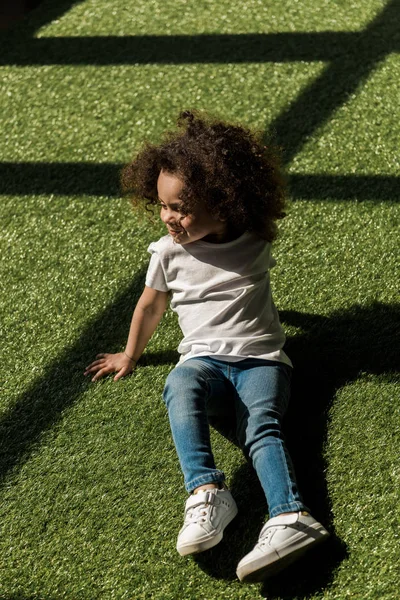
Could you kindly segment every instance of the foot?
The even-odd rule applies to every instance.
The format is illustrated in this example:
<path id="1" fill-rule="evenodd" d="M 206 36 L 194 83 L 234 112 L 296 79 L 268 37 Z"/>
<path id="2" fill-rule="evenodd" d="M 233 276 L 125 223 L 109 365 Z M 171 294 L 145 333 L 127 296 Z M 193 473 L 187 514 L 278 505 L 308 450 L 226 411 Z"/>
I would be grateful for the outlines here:
<path id="1" fill-rule="evenodd" d="M 328 538 L 329 534 L 325 528 L 306 512 L 298 512 L 300 513 L 283 514 L 267 521 L 261 531 L 258 542 L 251 552 L 240 561 L 237 568 L 237 576 L 243 582 L 259 582 L 276 573 L 297 559 L 310 548 Z"/>
<path id="2" fill-rule="evenodd" d="M 178 535 L 177 548 L 178 552 L 182 556 L 201 552 L 214 546 L 222 540 L 224 529 L 237 514 L 237 506 L 229 490 L 225 489 L 211 489 L 213 490 L 200 491 L 190 496 L 186 502 L 184 524 Z"/>

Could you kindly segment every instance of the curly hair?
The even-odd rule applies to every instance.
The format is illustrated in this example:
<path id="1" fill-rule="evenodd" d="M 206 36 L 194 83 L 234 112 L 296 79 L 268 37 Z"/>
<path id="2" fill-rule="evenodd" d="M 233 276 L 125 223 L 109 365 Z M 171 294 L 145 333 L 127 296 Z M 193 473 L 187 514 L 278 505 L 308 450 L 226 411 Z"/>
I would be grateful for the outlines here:
<path id="1" fill-rule="evenodd" d="M 251 231 L 271 243 L 277 234 L 276 220 L 284 217 L 285 195 L 284 180 L 280 171 L 280 162 L 277 148 L 263 145 L 261 135 L 239 126 L 211 119 L 196 112 L 186 111 L 180 114 L 178 121 L 179 131 L 168 132 L 159 145 L 147 143 L 132 162 L 123 169 L 121 180 L 123 192 L 131 197 L 134 206 L 145 204 L 147 209 L 158 203 L 157 184 L 158 176 L 162 170 L 179 177 L 184 183 L 181 198 L 183 214 L 190 214 L 201 199 L 215 219 L 227 221 L 229 227 L 240 232 Z"/>

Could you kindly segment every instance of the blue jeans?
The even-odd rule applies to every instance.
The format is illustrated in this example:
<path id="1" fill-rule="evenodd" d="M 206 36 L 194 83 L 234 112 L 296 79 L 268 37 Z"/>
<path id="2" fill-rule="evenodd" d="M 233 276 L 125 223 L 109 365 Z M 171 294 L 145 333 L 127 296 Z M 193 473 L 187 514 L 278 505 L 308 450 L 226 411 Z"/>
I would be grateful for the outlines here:
<path id="1" fill-rule="evenodd" d="M 246 456 L 251 460 L 266 496 L 270 518 L 285 512 L 306 510 L 298 489 L 291 460 L 286 448 L 281 429 L 281 423 L 289 402 L 290 391 L 291 367 L 279 362 L 251 358 L 232 363 L 208 356 L 190 359 L 173 369 L 166 380 L 164 398 L 168 411 L 173 438 L 184 477 L 186 489 L 190 492 L 205 483 L 222 483 L 225 478 L 224 473 L 216 468 L 210 442 L 209 417 L 235 416 L 237 439 Z"/>

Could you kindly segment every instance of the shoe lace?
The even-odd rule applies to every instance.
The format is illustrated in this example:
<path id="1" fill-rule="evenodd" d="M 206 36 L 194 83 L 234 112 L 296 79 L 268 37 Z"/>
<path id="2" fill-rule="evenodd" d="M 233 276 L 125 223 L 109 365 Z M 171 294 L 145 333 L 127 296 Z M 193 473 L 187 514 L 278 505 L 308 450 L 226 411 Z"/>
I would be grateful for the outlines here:
<path id="1" fill-rule="evenodd" d="M 268 544 L 273 532 L 273 530 L 271 527 L 267 527 L 261 531 L 257 544 L 257 546 L 262 547 Z"/>
<path id="2" fill-rule="evenodd" d="M 202 503 L 197 506 L 188 509 L 185 518 L 185 523 L 188 524 L 201 522 L 205 522 L 207 519 L 207 514 L 210 510 L 211 506 L 205 503 Z"/>
<path id="3" fill-rule="evenodd" d="M 203 501 L 200 501 L 192 506 L 188 508 L 185 517 L 185 524 L 205 522 L 208 520 L 210 511 L 215 503 L 216 502 L 215 497 L 212 493 L 208 492 L 207 493 Z"/>

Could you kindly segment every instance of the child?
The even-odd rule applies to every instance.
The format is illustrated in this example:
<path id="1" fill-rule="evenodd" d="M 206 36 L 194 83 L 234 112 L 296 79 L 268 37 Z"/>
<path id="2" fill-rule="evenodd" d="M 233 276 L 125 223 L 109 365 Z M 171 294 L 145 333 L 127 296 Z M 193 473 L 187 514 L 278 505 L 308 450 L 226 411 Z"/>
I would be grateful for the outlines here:
<path id="1" fill-rule="evenodd" d="M 144 198 L 147 205 L 159 205 L 161 218 L 169 233 L 148 247 L 151 257 L 144 291 L 135 308 L 125 351 L 117 354 L 101 354 L 84 372 L 95 380 L 115 371 L 114 381 L 132 372 L 170 301 L 172 309 L 177 312 L 184 337 L 179 345 L 180 361 L 167 378 L 164 394 L 173 437 L 189 496 L 185 509 L 184 524 L 178 535 L 177 550 L 182 555 L 197 553 L 215 546 L 222 538 L 224 529 L 237 513 L 237 506 L 225 483 L 224 473 L 216 468 L 210 444 L 208 416 L 235 415 L 237 439 L 254 466 L 268 501 L 269 517 L 253 550 L 239 562 L 237 574 L 241 581 L 260 581 L 290 563 L 306 550 L 327 537 L 328 533 L 309 513 L 302 500 L 281 431 L 281 423 L 288 404 L 292 366 L 283 349 L 285 339 L 271 295 L 269 271 L 275 264 L 269 250 L 276 235 L 276 220 L 284 216 L 284 193 L 277 160 L 272 150 L 262 145 L 255 135 L 243 128 L 209 120 L 191 112 L 183 112 L 179 118 L 180 131 L 169 134 L 160 145 L 147 145 L 123 172 L 123 187 L 133 196 L 136 206 Z"/>

